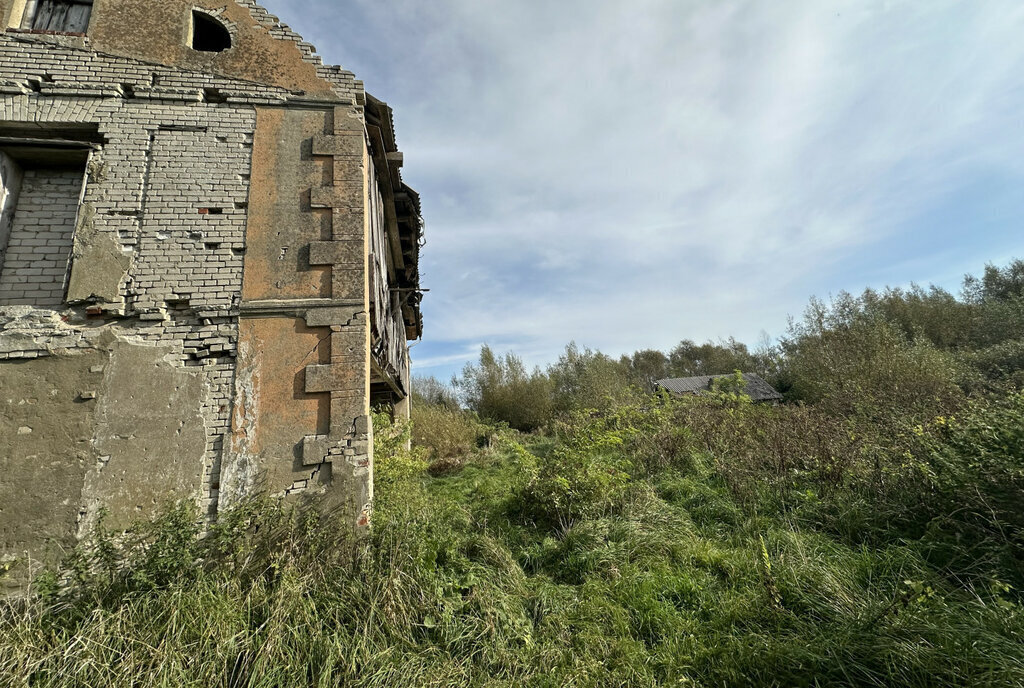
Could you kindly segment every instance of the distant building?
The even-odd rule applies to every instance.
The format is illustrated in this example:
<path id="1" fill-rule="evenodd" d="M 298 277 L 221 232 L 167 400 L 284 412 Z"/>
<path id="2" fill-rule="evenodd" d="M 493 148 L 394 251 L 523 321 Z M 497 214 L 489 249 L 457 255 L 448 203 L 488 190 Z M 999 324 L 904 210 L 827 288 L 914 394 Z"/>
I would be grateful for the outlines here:
<path id="1" fill-rule="evenodd" d="M 730 378 L 734 375 L 724 375 L 700 376 L 659 380 L 655 383 L 657 387 L 665 390 L 675 395 L 695 395 L 710 391 L 714 380 Z M 755 374 L 744 372 L 743 377 L 746 383 L 745 392 L 754 403 L 776 403 L 782 400 L 783 396 L 762 378 Z"/>

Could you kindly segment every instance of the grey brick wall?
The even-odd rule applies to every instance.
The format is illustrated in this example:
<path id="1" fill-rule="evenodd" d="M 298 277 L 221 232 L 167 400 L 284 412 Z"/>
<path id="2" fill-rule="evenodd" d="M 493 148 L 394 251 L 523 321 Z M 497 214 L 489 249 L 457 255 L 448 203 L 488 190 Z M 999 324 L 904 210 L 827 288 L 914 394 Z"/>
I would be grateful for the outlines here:
<path id="1" fill-rule="evenodd" d="M 82 201 L 95 236 L 108 238 L 131 261 L 119 289 L 124 304 L 106 304 L 102 322 L 83 320 L 81 314 L 56 319 L 0 309 L 0 360 L 38 358 L 69 350 L 100 347 L 103 332 L 137 343 L 173 347 L 173 364 L 201 371 L 207 389 L 202 408 L 207 440 L 203 506 L 213 515 L 218 505 L 220 461 L 224 439 L 230 427 L 252 148 L 256 117 L 254 104 L 281 106 L 291 94 L 285 90 L 99 54 L 92 51 L 48 43 L 46 39 L 0 34 L 0 122 L 7 126 L 96 126 L 105 143 L 92 153 Z M 54 258 L 46 304 L 34 297 L 31 303 L 59 309 L 72 233 L 64 232 L 63 258 Z M 2 273 L 13 280 L 37 275 L 20 275 L 22 256 L 8 253 Z M 60 262 L 60 289 L 55 286 Z"/>
<path id="2" fill-rule="evenodd" d="M 62 301 L 84 173 L 84 169 L 57 170 L 43 169 L 29 169 L 24 175 L 8 242 L 5 260 L 0 273 L 0 305 L 21 305 L 58 306 Z"/>

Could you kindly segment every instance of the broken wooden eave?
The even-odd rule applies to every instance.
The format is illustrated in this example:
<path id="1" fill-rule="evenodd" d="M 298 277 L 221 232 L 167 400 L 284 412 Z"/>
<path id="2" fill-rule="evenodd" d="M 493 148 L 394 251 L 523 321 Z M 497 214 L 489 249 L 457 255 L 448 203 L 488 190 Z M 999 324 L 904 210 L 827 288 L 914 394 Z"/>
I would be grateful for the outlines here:
<path id="1" fill-rule="evenodd" d="M 407 339 L 418 339 L 422 334 L 422 320 L 419 305 L 421 299 L 418 268 L 420 244 L 423 227 L 419 195 L 402 181 L 400 170 L 404 162 L 404 155 L 398 150 L 395 138 L 392 110 L 386 103 L 367 93 L 366 97 L 365 118 L 367 131 L 371 144 L 371 152 L 377 172 L 377 179 L 384 201 L 388 240 L 394 271 L 393 277 L 397 287 L 414 292 L 403 303 L 402 310 Z"/>

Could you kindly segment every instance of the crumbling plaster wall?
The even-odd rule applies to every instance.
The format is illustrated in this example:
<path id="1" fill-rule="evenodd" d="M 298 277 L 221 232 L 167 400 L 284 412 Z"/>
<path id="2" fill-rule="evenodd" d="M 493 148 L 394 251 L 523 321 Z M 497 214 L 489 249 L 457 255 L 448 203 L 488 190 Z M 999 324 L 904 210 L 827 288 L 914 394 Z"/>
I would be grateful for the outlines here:
<path id="1" fill-rule="evenodd" d="M 372 184 L 362 112 L 362 85 L 343 69 L 323 65 L 308 44 L 253 2 L 195 2 L 227 20 L 236 45 L 220 57 L 182 49 L 184 25 L 193 3 L 96 0 L 88 38 L 0 34 L 0 126 L 22 130 L 97 126 L 102 141 L 90 155 L 83 201 L 76 222 L 66 305 L 50 310 L 0 304 L 0 437 L 19 438 L 0 449 L 12 477 L 0 483 L 0 557 L 27 553 L 38 558 L 85 532 L 105 505 L 116 525 L 147 514 L 167 499 L 191 496 L 214 517 L 219 508 L 256 487 L 277 494 L 324 494 L 355 509 L 358 523 L 368 522 L 372 491 L 367 254 L 367 190 Z M 46 528 L 8 526 L 17 513 L 52 514 Z M 10 2 L 0 1 L 0 15 L 9 19 Z M 19 433 L 26 418 L 35 419 L 31 432 Z"/>
<path id="2" fill-rule="evenodd" d="M 85 506 L 82 497 L 86 473 L 98 463 L 92 444 L 96 402 L 82 396 L 100 388 L 107 356 L 99 350 L 83 350 L 79 355 L 55 357 L 49 360 L 25 359 L 0 364 L 0 434 L 3 449 L 0 453 L 0 565 L 10 561 L 22 561 L 15 578 L 33 574 L 43 562 L 48 563 L 76 542 L 78 524 Z M 6 345 L 0 332 L 0 346 Z"/>
<path id="3" fill-rule="evenodd" d="M 131 319 L 136 337 L 151 345 L 172 345 L 180 365 L 202 371 L 210 391 L 201 405 L 207 421 L 204 478 L 206 509 L 216 509 L 220 453 L 229 425 L 250 171 L 251 146 L 255 128 L 254 101 L 279 103 L 281 91 L 142 63 L 18 37 L 0 36 L 0 75 L 7 93 L 0 97 L 0 122 L 16 126 L 97 125 L 106 142 L 93 154 L 75 238 L 68 301 L 89 304 L 96 322 Z M 9 358 L 41 355 L 46 348 L 0 353 Z M 217 88 L 217 102 L 205 102 L 204 93 Z"/>
<path id="4" fill-rule="evenodd" d="M 54 514 L 50 530 L 62 540 L 94 520 L 99 505 L 107 506 L 115 523 L 148 514 L 157 504 L 179 497 L 193 498 L 212 514 L 217 505 L 221 452 L 230 424 L 252 143 L 255 127 L 254 102 L 281 103 L 283 91 L 98 54 L 49 42 L 6 35 L 0 37 L 0 124 L 30 133 L 53 127 L 97 127 L 105 142 L 92 153 L 75 235 L 68 298 L 74 307 L 54 305 L 54 310 L 13 307 L 14 299 L 0 300 L 0 392 L 5 407 L 0 437 L 17 439 L 0 447 L 3 461 L 21 466 L 38 460 L 61 478 L 52 490 L 27 475 L 0 483 L 0 503 L 11 505 L 0 517 L 5 523 L 17 512 Z M 14 407 L 36 415 L 33 424 L 11 426 Z M 30 401 L 41 396 L 68 411 L 51 415 Z M 13 533 L 0 546 L 9 557 L 27 538 Z M 73 450 L 65 429 L 88 441 L 88 453 Z M 29 553 L 38 557 L 48 550 L 42 528 Z M 83 398 L 79 377 L 99 374 Z M 33 432 L 17 435 L 19 428 L 32 426 Z M 31 379 L 38 379 L 41 390 L 32 390 Z"/>
<path id="5" fill-rule="evenodd" d="M 139 326 L 131 321 L 102 324 L 74 315 L 25 306 L 0 306 L 0 421 L 0 437 L 4 438 L 0 459 L 0 559 L 49 562 L 95 524 L 101 508 L 107 510 L 111 526 L 124 527 L 134 518 L 149 516 L 170 499 L 202 499 L 204 483 L 208 482 L 208 437 L 217 420 L 211 409 L 220 382 L 215 371 L 184 364 L 180 348 L 166 331 L 181 326 L 167 323 Z"/>

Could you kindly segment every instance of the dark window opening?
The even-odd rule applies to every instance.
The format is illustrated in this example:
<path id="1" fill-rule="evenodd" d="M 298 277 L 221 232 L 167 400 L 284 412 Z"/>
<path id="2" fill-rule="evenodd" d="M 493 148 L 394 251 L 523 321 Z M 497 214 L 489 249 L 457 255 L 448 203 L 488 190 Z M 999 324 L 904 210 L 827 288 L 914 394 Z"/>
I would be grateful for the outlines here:
<path id="1" fill-rule="evenodd" d="M 226 103 L 228 99 L 225 95 L 221 93 L 219 89 L 213 88 L 203 88 L 203 98 L 204 102 L 217 104 L 218 103 Z"/>
<path id="2" fill-rule="evenodd" d="M 86 33 L 93 4 L 93 0 L 28 0 L 26 5 L 24 19 L 22 27 L 35 31 L 62 33 Z"/>
<path id="3" fill-rule="evenodd" d="M 210 15 L 194 10 L 192 14 L 192 48 L 198 51 L 209 52 L 221 52 L 231 47 L 231 35 L 225 26 Z"/>

